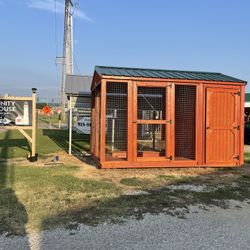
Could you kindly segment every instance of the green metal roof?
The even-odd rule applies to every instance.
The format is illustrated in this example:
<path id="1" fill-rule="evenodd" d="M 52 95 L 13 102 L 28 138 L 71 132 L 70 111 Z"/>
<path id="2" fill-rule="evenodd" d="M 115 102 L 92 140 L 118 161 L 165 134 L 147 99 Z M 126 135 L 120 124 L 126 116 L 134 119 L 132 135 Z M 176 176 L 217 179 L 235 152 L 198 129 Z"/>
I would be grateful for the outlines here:
<path id="1" fill-rule="evenodd" d="M 155 78 L 171 79 L 192 80 L 218 81 L 223 82 L 234 82 L 245 83 L 247 82 L 236 78 L 219 73 L 211 72 L 188 71 L 173 70 L 151 69 L 136 68 L 116 67 L 101 66 L 97 66 L 96 65 L 95 70 L 99 75 L 111 76 L 132 77 Z"/>
<path id="2" fill-rule="evenodd" d="M 250 93 L 246 93 L 245 98 L 245 102 L 250 102 Z"/>

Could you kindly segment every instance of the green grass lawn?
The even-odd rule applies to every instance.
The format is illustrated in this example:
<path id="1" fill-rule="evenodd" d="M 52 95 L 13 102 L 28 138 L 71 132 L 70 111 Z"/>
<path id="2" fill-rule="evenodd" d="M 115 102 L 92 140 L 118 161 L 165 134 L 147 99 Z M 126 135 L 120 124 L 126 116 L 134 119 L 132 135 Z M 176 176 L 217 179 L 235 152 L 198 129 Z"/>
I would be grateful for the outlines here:
<path id="1" fill-rule="evenodd" d="M 245 153 L 245 163 L 246 163 L 250 164 L 250 153 Z"/>
<path id="2" fill-rule="evenodd" d="M 179 171 L 159 175 L 155 169 L 148 171 L 151 176 L 146 175 L 146 170 L 136 170 L 142 173 L 138 177 L 133 176 L 124 178 L 122 177 L 126 170 L 118 170 L 112 173 L 112 178 L 103 178 L 110 174 L 106 171 L 102 172 L 103 179 L 96 179 L 97 173 L 87 177 L 79 175 L 83 171 L 80 167 L 72 166 L 43 167 L 31 166 L 9 166 L 2 164 L 0 168 L 0 234 L 6 232 L 10 235 L 22 235 L 31 231 L 37 231 L 51 229 L 61 226 L 71 229 L 82 223 L 92 226 L 105 222 L 120 223 L 129 218 L 142 219 L 145 213 L 157 214 L 162 213 L 183 218 L 188 210 L 188 205 L 198 205 L 209 206 L 213 205 L 227 208 L 227 200 L 250 200 L 249 188 L 250 184 L 250 171 L 246 172 L 241 169 L 216 169 L 203 175 L 204 169 L 190 177 L 179 175 Z M 169 185 L 206 185 L 213 188 L 205 192 L 178 189 L 172 191 Z M 123 193 L 141 190 L 145 192 L 138 195 L 129 195 Z M 119 182 L 115 181 L 118 174 L 121 178 Z M 185 168 L 182 172 L 189 172 Z"/>
<path id="3" fill-rule="evenodd" d="M 44 122 L 42 123 L 50 124 L 50 121 L 52 125 L 58 126 L 59 120 L 59 116 L 58 114 L 54 114 L 50 116 L 41 114 L 39 114 L 38 117 L 38 123 Z M 67 117 L 65 120 L 67 121 Z"/>
<path id="4" fill-rule="evenodd" d="M 159 170 L 155 169 L 145 170 L 121 170 L 103 171 L 92 169 L 89 175 L 84 175 L 87 169 L 69 165 L 45 167 L 10 165 L 0 162 L 0 233 L 19 234 L 25 234 L 28 230 L 42 230 L 54 228 L 62 225 L 70 228 L 75 223 L 82 223 L 93 225 L 104 222 L 120 222 L 129 217 L 141 219 L 145 213 L 165 213 L 176 216 L 183 216 L 175 208 L 187 210 L 187 205 L 217 205 L 225 208 L 226 201 L 231 199 L 242 200 L 250 199 L 250 173 L 249 168 L 215 169 L 209 174 L 206 169 L 194 170 L 183 169 L 173 170 L 165 169 Z M 68 132 L 63 130 L 46 130 L 39 129 L 37 139 L 37 150 L 40 155 L 45 155 L 68 149 Z M 4 159 L 27 156 L 30 146 L 19 132 L 14 130 L 0 133 L 0 159 Z M 170 185 L 179 185 L 184 184 L 208 185 L 218 189 L 206 192 L 195 192 L 187 190 L 169 190 Z M 89 150 L 89 136 L 80 135 L 73 133 L 73 151 Z M 146 191 L 140 195 L 125 195 L 124 192 L 138 191 L 139 190 Z M 250 153 L 245 153 L 245 162 L 250 164 Z M 193 175 L 179 175 L 189 171 L 199 171 L 198 173 L 194 172 Z"/>
<path id="5" fill-rule="evenodd" d="M 37 153 L 42 156 L 43 155 L 54 153 L 61 151 L 68 151 L 68 130 L 58 130 L 38 129 L 37 134 Z M 21 157 L 27 157 L 30 151 L 30 145 L 20 132 L 16 130 L 8 130 L 10 131 L 0 133 L 0 159 L 5 159 Z M 72 150 L 75 151 L 89 150 L 89 136 L 85 135 L 80 135 L 76 133 L 73 133 Z M 32 132 L 28 130 L 29 134 Z"/>
<path id="6" fill-rule="evenodd" d="M 118 188 L 112 183 L 99 181 L 92 179 L 81 179 L 74 176 L 79 168 L 74 166 L 42 168 L 29 166 L 22 167 L 17 165 L 13 166 L 8 166 L 0 165 L 0 232 L 9 232 L 15 234 L 25 234 L 25 225 L 32 229 L 40 230 L 49 228 L 55 224 L 62 223 L 68 219 L 73 212 L 81 207 L 86 207 L 92 205 L 97 202 L 99 198 L 111 197 L 116 194 Z M 58 214 L 63 214 L 59 219 Z"/>

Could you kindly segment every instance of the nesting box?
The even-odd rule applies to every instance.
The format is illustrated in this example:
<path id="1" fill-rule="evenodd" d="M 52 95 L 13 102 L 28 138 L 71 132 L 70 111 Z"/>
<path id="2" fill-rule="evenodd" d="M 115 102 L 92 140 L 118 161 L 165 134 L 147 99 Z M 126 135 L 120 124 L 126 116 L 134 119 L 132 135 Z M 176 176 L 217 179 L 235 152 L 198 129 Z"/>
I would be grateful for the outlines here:
<path id="1" fill-rule="evenodd" d="M 244 101 L 246 81 L 241 80 L 219 73 L 146 69 L 96 66 L 92 84 L 91 146 L 91 155 L 101 168 L 131 168 L 154 167 L 214 167 L 239 166 L 244 164 Z"/>

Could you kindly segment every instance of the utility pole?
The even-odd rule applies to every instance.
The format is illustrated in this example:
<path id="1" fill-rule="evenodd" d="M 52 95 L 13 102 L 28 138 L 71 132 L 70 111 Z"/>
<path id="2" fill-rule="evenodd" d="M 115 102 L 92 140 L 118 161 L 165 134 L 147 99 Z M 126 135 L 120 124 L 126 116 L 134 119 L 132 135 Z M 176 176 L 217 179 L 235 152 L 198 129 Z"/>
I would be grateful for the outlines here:
<path id="1" fill-rule="evenodd" d="M 65 8 L 64 27 L 64 31 L 63 52 L 62 73 L 61 99 L 62 111 L 62 119 L 65 120 L 65 100 L 66 102 L 65 95 L 65 87 L 66 75 L 68 74 L 72 74 L 73 72 L 73 52 L 72 54 L 73 46 L 73 15 L 71 10 L 73 6 L 73 4 L 71 0 L 65 0 Z"/>

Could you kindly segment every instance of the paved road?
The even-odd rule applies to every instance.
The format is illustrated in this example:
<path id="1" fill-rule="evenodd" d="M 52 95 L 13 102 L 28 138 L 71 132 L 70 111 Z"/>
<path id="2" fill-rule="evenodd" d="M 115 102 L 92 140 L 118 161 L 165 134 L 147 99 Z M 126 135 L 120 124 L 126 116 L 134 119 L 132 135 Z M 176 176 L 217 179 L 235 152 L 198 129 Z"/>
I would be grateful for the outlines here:
<path id="1" fill-rule="evenodd" d="M 179 249 L 227 249 L 250 249 L 250 204 L 247 203 L 231 202 L 231 209 L 211 208 L 207 212 L 196 207 L 192 207 L 186 219 L 180 219 L 167 215 L 146 215 L 144 219 L 139 221 L 130 219 L 126 224 L 118 225 L 113 225 L 103 224 L 96 227 L 91 227 L 82 225 L 79 230 L 69 231 L 65 229 L 61 229 L 41 234 L 34 234 L 21 238 L 22 237 L 8 238 L 0 237 L 0 249 L 8 250 L 9 249 L 72 249 L 131 249 Z"/>

